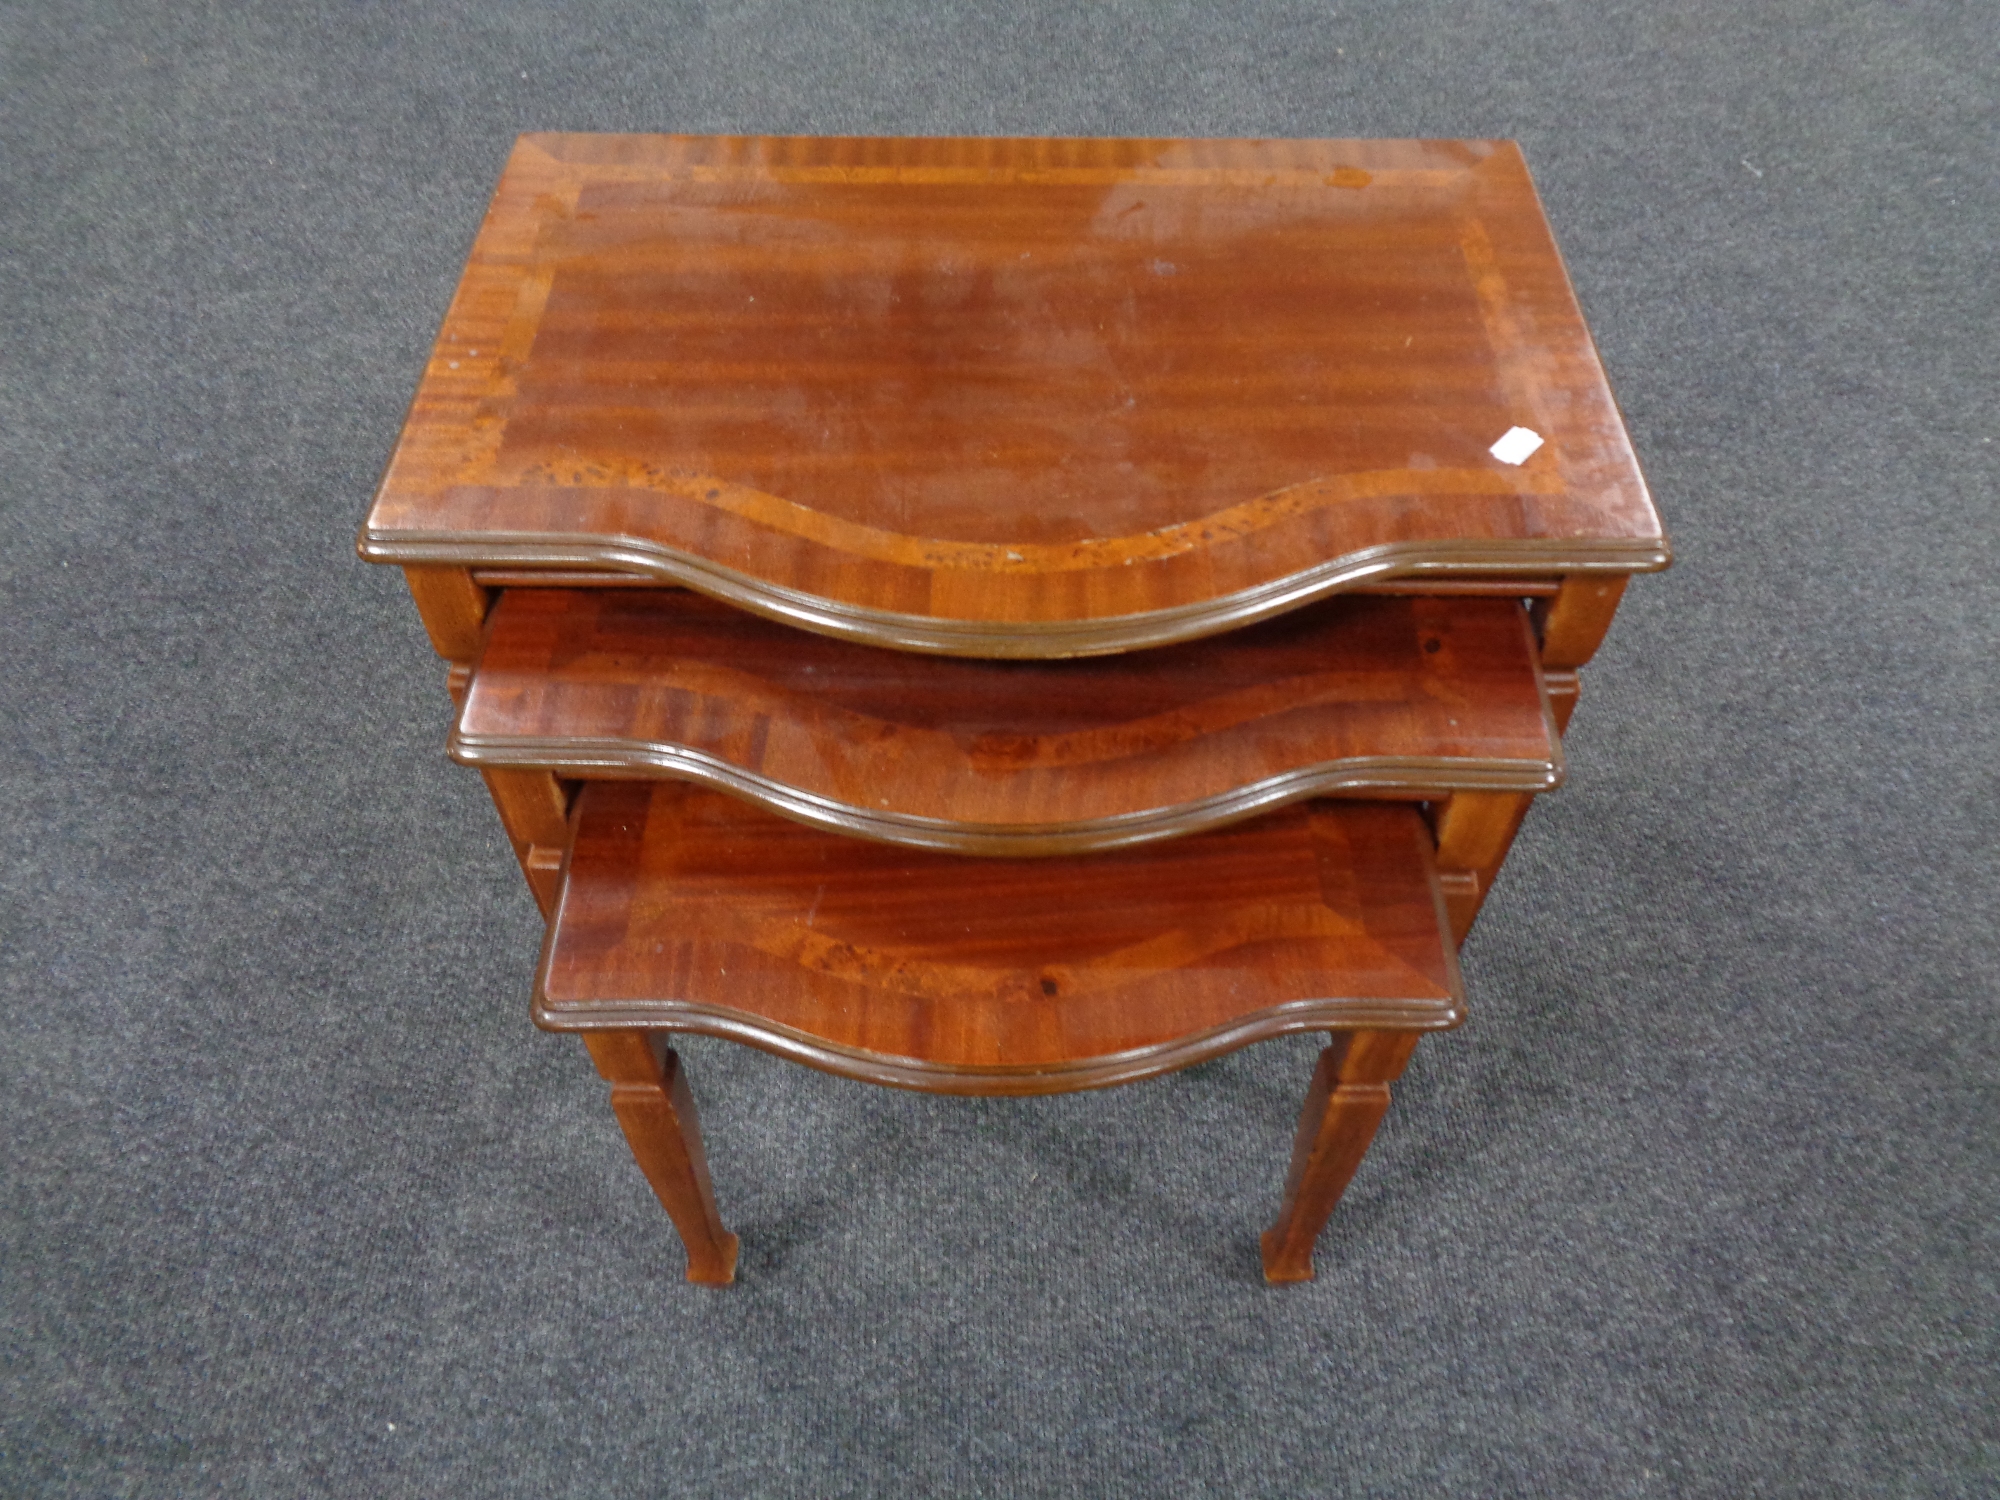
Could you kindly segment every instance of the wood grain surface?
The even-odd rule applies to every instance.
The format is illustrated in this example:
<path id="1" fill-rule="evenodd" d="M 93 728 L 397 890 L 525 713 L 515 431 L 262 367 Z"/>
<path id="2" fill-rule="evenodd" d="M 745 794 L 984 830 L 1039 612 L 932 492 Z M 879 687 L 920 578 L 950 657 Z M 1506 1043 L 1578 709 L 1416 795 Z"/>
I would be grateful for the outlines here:
<path id="1" fill-rule="evenodd" d="M 1619 573 L 1664 566 L 1668 548 L 1518 149 L 1508 142 L 937 140 L 539 135 L 522 137 L 508 163 L 361 538 L 364 557 L 408 564 L 642 574 L 685 584 L 795 625 L 906 649 L 989 656 L 1057 656 L 1127 649 L 1229 629 L 1362 581 L 1402 575 Z M 1502 464 L 1487 449 L 1517 424 L 1546 440 L 1521 466 Z"/>
<path id="2" fill-rule="evenodd" d="M 455 759 L 484 768 L 549 768 L 571 778 L 671 777 L 707 783 L 819 827 L 905 844 L 989 855 L 1049 855 L 1107 848 L 1187 833 L 1309 796 L 1351 792 L 1430 797 L 1461 789 L 1537 792 L 1560 783 L 1563 762 L 1525 611 L 1517 600 L 1341 597 L 1224 636 L 1108 658 L 1067 661 L 968 661 L 882 650 L 792 630 L 685 591 L 516 589 L 501 595 L 449 745 Z"/>
<path id="3" fill-rule="evenodd" d="M 1103 1086 L 1165 1072 L 1279 1033 L 1313 1030 L 1437 1030 L 1462 1019 L 1462 992 L 1422 818 L 1409 806 L 1363 802 L 1310 803 L 1246 823 L 1136 850 L 1039 861 L 973 860 L 842 837 L 800 826 L 706 789 L 672 783 L 590 783 L 580 792 L 562 899 L 549 929 L 536 988 L 535 1020 L 552 1030 L 680 1030 L 722 1035 L 849 1077 L 943 1093 L 1030 1094 Z"/>

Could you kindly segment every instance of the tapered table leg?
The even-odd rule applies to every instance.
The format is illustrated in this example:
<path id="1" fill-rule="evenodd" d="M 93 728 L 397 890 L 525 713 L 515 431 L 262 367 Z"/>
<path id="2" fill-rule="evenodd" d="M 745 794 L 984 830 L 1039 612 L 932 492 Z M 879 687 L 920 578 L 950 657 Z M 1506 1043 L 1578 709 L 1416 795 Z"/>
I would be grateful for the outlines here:
<path id="1" fill-rule="evenodd" d="M 1265 1278 L 1275 1284 L 1313 1279 L 1312 1252 L 1317 1235 L 1357 1169 L 1390 1102 L 1389 1083 L 1400 1075 L 1418 1039 L 1418 1032 L 1339 1032 L 1321 1055 L 1300 1116 L 1291 1165 L 1277 1219 L 1261 1238 Z"/>
<path id="2" fill-rule="evenodd" d="M 689 1282 L 724 1286 L 733 1281 L 739 1239 L 724 1229 L 716 1205 L 694 1102 L 678 1058 L 660 1034 L 637 1029 L 586 1033 L 585 1042 L 601 1075 L 612 1083 L 611 1103 L 636 1160 L 680 1233 L 687 1251 Z"/>

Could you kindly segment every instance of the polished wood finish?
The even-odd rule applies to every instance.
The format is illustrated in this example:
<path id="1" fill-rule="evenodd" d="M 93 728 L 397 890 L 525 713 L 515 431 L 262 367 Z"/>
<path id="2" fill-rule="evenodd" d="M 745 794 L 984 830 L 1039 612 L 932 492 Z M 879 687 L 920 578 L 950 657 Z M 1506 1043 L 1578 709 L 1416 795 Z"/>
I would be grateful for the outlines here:
<path id="1" fill-rule="evenodd" d="M 1227 636 L 1120 657 L 1060 662 L 979 663 L 885 651 L 794 632 L 685 591 L 512 590 L 500 600 L 450 744 L 453 757 L 477 767 L 548 767 L 570 777 L 672 777 L 708 783 L 806 823 L 891 842 L 989 855 L 1040 856 L 1114 847 L 1187 833 L 1311 796 L 1345 792 L 1432 798 L 1457 789 L 1540 791 L 1561 781 L 1562 755 L 1522 605 L 1507 599 L 1352 598 L 1327 601 Z"/>
<path id="2" fill-rule="evenodd" d="M 643 574 L 684 584 L 793 625 L 909 650 L 1043 658 L 1121 650 L 1231 629 L 1364 581 L 1431 574 L 1566 577 L 1663 567 L 1668 548 L 1518 150 L 1506 141 L 913 140 L 528 135 L 511 156 L 360 541 L 364 556 L 408 565 Z M 1518 468 L 1493 458 L 1488 445 L 1518 424 L 1547 441 Z"/>
<path id="3" fill-rule="evenodd" d="M 1390 1103 L 1390 1083 L 1401 1074 L 1418 1038 L 1409 1032 L 1357 1032 L 1340 1035 L 1322 1053 L 1300 1114 L 1290 1169 L 1276 1220 L 1260 1237 L 1265 1277 L 1272 1283 L 1287 1283 L 1313 1279 L 1312 1252 L 1317 1236 L 1359 1166 Z"/>
<path id="4" fill-rule="evenodd" d="M 581 790 L 561 903 L 550 928 L 536 989 L 536 1021 L 552 1030 L 674 1029 L 726 1036 L 846 1076 L 915 1089 L 964 1094 L 1038 1094 L 1105 1086 L 1166 1072 L 1278 1034 L 1314 1030 L 1450 1028 L 1463 1017 L 1462 992 L 1432 864 L 1429 832 L 1410 806 L 1326 801 L 1138 850 L 1028 862 L 972 860 L 839 837 L 776 818 L 728 797 L 678 783 L 590 783 Z"/>
<path id="5" fill-rule="evenodd" d="M 606 1031 L 587 1034 L 584 1040 L 602 1076 L 612 1083 L 611 1103 L 636 1159 L 682 1237 L 688 1256 L 687 1280 L 700 1284 L 725 1285 L 733 1281 L 739 1246 L 738 1237 L 724 1229 L 716 1205 L 695 1105 L 678 1057 L 657 1034 L 640 1031 Z"/>

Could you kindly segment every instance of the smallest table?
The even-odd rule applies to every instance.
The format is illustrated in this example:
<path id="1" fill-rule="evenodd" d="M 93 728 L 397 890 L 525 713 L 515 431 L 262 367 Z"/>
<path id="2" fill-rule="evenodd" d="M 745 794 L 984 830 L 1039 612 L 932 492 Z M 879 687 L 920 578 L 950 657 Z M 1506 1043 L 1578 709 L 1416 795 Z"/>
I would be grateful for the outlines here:
<path id="1" fill-rule="evenodd" d="M 843 837 L 780 819 L 725 796 L 681 784 L 601 784 L 585 787 L 535 990 L 538 1024 L 584 1034 L 637 1160 L 686 1241 L 691 1281 L 730 1281 L 737 1247 L 716 1209 L 691 1096 L 664 1037 L 679 1030 L 728 1037 L 847 1077 L 950 1094 L 1040 1094 L 1095 1088 L 1156 1076 L 1282 1033 L 1334 1032 L 1307 1097 L 1282 1206 L 1262 1242 L 1266 1276 L 1276 1281 L 1309 1279 L 1313 1239 L 1365 1152 L 1418 1036 L 1459 1023 L 1464 1001 L 1427 827 L 1413 807 L 1326 801 L 1143 849 L 1030 861 L 976 860 Z"/>

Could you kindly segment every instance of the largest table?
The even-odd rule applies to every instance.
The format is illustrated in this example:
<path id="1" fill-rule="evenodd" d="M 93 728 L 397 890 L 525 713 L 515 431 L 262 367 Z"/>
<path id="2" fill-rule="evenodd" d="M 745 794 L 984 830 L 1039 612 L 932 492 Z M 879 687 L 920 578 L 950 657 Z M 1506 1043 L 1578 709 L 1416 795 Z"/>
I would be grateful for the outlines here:
<path id="1" fill-rule="evenodd" d="M 649 974 L 580 932 L 613 901 L 685 902 L 692 878 L 590 823 L 635 815 L 642 777 L 696 779 L 842 836 L 1029 859 L 1090 887 L 1092 849 L 1177 838 L 1176 870 L 1244 868 L 1242 838 L 1279 838 L 1262 824 L 1210 828 L 1313 795 L 1363 796 L 1419 808 L 1445 947 L 1463 938 L 1533 794 L 1561 778 L 1555 737 L 1630 574 L 1665 566 L 1669 549 L 1518 149 L 1508 142 L 879 139 L 530 135 L 511 154 L 359 541 L 364 557 L 401 565 L 466 714 L 453 753 L 481 767 L 551 930 L 537 1018 L 586 1031 L 639 1155 L 689 1239 L 692 1274 L 725 1280 L 723 1240 L 681 1077 L 657 1032 L 714 1029 L 838 1070 L 919 1087 L 1087 1086 L 1149 1071 L 1123 1062 L 912 1052 L 1022 978 L 1016 959 L 963 966 L 892 1055 L 725 994 L 694 998 L 710 976 Z M 1342 1089 L 1385 1090 L 1418 1031 L 1457 1020 L 1448 950 L 1386 1030 L 1311 1012 L 1337 1038 L 1307 1113 L 1332 1130 Z M 1228 640 L 1184 671 L 1160 650 L 1364 592 L 1433 597 L 1408 650 L 1448 653 L 1426 678 L 1379 611 L 1258 640 L 1259 693 L 1231 693 Z M 1051 672 L 1064 712 L 997 737 L 923 719 L 922 702 L 971 702 L 1003 659 L 1116 658 Z M 592 596 L 664 585 L 851 645 L 812 652 L 635 591 L 609 634 Z M 855 863 L 677 803 L 656 815 L 681 840 L 747 838 L 793 862 Z M 883 710 L 884 651 L 975 658 L 947 682 L 909 656 L 904 708 Z M 1357 1149 L 1302 1135 L 1287 1210 Z M 1200 804 L 1151 806 L 1146 756 L 1169 752 Z M 1352 810 L 1312 838 L 1345 849 L 1403 837 Z M 1505 625 L 1475 618 L 1474 596 L 1520 612 L 1525 666 L 1507 679 Z M 908 987 L 941 958 L 898 952 L 854 983 Z M 1150 716 L 1104 684 L 1123 660 L 1147 676 Z M 1295 1242 L 1267 1272 L 1309 1271 L 1312 1225 L 1278 1225 Z M 1340 667 L 1350 641 L 1356 677 L 1305 689 L 1304 652 Z M 779 900 L 766 936 L 804 975 L 813 943 L 769 936 L 794 919 Z M 687 661 L 647 658 L 666 644 L 718 653 L 693 690 Z M 1289 719 L 1290 741 L 1257 732 L 1311 695 L 1320 720 Z M 911 867 L 903 879 L 978 890 L 984 878 Z M 1546 751 L 1519 719 L 1525 690 L 1550 726 Z M 752 692 L 716 686 L 752 658 L 766 665 Z M 1476 636 L 1488 675 L 1451 675 Z M 1196 943 L 1178 984 L 1219 961 Z M 1406 714 L 1380 696 L 1408 691 L 1430 706 Z M 683 882 L 645 896 L 633 870 Z M 1005 808 L 1031 801 L 1039 821 L 1005 824 Z M 726 944 L 677 961 L 724 964 Z M 851 793 L 878 766 L 881 798 Z M 866 714 L 842 685 L 871 683 Z"/>

